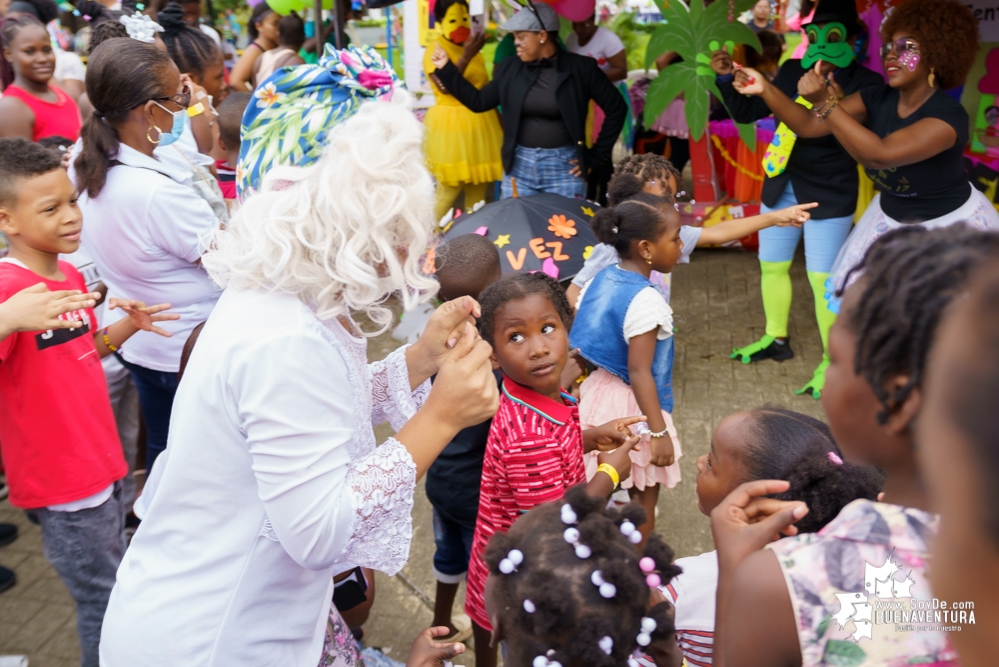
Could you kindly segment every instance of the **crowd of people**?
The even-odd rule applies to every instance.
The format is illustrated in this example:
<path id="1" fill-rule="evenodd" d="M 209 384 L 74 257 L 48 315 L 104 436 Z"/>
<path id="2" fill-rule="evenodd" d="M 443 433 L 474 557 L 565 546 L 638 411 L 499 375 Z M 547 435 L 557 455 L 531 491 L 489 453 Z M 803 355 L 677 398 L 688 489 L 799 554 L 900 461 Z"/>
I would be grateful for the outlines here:
<path id="1" fill-rule="evenodd" d="M 169 3 L 154 17 L 94 4 L 83 89 L 65 83 L 46 23 L 54 18 L 45 0 L 13 0 L 0 28 L 11 76 L 0 101 L 0 227 L 9 249 L 0 262 L 0 447 L 10 502 L 40 527 L 45 556 L 73 597 L 83 666 L 268 664 L 351 667 L 363 663 L 358 642 L 375 596 L 373 571 L 397 574 L 409 560 L 416 485 L 423 476 L 434 522 L 434 625 L 414 640 L 409 667 L 444 665 L 473 640 L 476 664 L 538 667 L 988 665 L 999 648 L 990 629 L 999 608 L 995 399 L 999 384 L 999 213 L 964 174 L 969 115 L 946 91 L 964 84 L 976 56 L 977 21 L 957 0 L 908 0 L 882 24 L 884 78 L 857 62 L 863 29 L 852 0 L 820 0 L 802 23 L 811 43 L 773 72 L 722 48 L 709 59 L 726 107 L 738 122 L 773 116 L 781 123 L 767 157 L 761 214 L 702 228 L 682 224 L 683 173 L 663 155 L 639 153 L 611 166 L 610 155 L 628 116 L 623 44 L 590 17 L 561 41 L 558 15 L 547 3 L 529 3 L 501 26 L 512 34 L 490 80 L 465 0 L 440 0 L 432 7 L 440 32 L 423 63 L 437 102 L 421 122 L 392 68 L 371 48 L 328 49 L 315 63 L 306 62 L 303 20 L 257 3 L 247 28 L 251 41 L 231 70 L 219 38 L 187 3 Z M 655 526 L 660 493 L 678 488 L 683 450 L 673 416 L 689 408 L 673 388 L 674 358 L 684 342 L 670 303 L 670 273 L 698 247 L 723 244 L 758 231 L 766 330 L 762 339 L 731 354 L 742 363 L 789 359 L 790 266 L 801 237 L 824 357 L 803 392 L 821 400 L 827 423 L 776 405 L 753 406 L 718 423 L 694 483 L 699 511 L 709 516 L 716 550 L 679 559 Z M 581 272 L 562 283 L 543 272 L 504 274 L 497 244 L 478 234 L 436 239 L 439 221 L 463 193 L 468 207 L 501 180 L 501 196 L 606 197 L 590 222 L 597 240 Z M 437 304 L 417 341 L 368 364 L 367 341 L 431 299 Z M 974 603 L 943 623 L 873 623 L 874 599 L 908 599 L 906 612 L 944 601 Z M 854 226 L 862 172 L 880 191 Z M 772 30 L 772 8 L 760 2 L 749 20 L 755 33 Z M 374 428 L 388 422 L 395 435 L 378 445 Z M 466 580 L 464 614 L 453 610 L 460 581 Z M 16 527 L 0 525 L 0 545 L 16 538 Z M 0 593 L 17 575 L 0 567 Z"/>

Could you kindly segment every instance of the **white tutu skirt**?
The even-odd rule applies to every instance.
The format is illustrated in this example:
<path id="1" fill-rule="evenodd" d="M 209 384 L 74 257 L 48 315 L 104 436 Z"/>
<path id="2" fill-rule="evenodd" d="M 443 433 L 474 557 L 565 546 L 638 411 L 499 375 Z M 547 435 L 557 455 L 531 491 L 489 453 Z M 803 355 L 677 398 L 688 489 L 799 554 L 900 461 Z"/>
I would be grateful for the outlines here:
<path id="1" fill-rule="evenodd" d="M 852 231 L 834 261 L 827 286 L 827 299 L 832 312 L 838 312 L 840 299 L 834 296 L 842 288 L 848 286 L 847 282 L 848 274 L 850 285 L 860 276 L 855 273 L 851 275 L 850 271 L 861 262 L 870 246 L 881 236 L 890 231 L 904 226 L 915 225 L 930 229 L 948 226 L 962 221 L 975 229 L 999 231 L 999 212 L 982 192 L 973 187 L 969 198 L 961 207 L 946 215 L 919 223 L 901 223 L 887 216 L 881 208 L 881 193 L 875 195 L 865 212 Z"/>
<path id="2" fill-rule="evenodd" d="M 614 419 L 642 414 L 631 388 L 619 378 L 602 369 L 598 369 L 585 380 L 580 387 L 580 397 L 579 408 L 581 425 L 584 430 L 606 423 Z M 667 468 L 651 465 L 651 448 L 647 425 L 643 423 L 630 427 L 636 434 L 643 432 L 642 438 L 629 454 L 632 464 L 631 476 L 621 482 L 621 487 L 626 489 L 635 488 L 639 490 L 659 484 L 671 489 L 681 481 L 679 461 L 682 454 L 676 430 L 669 412 L 661 411 L 673 444 L 675 456 L 674 463 Z M 587 482 L 596 474 L 598 451 L 584 454 L 585 459 Z"/>

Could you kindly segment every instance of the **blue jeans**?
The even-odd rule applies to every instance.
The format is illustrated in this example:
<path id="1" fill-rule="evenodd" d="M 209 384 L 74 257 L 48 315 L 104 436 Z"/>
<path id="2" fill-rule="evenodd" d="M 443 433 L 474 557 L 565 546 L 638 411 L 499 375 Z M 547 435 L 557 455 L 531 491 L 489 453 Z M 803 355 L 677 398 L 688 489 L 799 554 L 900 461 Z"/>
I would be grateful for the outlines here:
<path id="1" fill-rule="evenodd" d="M 151 471 L 155 459 L 166 449 L 171 411 L 178 384 L 178 374 L 148 369 L 126 361 L 119 355 L 119 360 L 132 374 L 138 395 L 147 435 L 146 450 L 146 472 Z"/>
<path id="2" fill-rule="evenodd" d="M 44 555 L 68 589 L 76 605 L 78 637 L 81 648 L 81 667 L 99 667 L 99 645 L 103 620 L 110 595 L 116 580 L 116 573 L 126 548 L 125 533 L 125 508 L 121 481 L 115 483 L 112 496 L 98 507 L 71 512 L 52 511 L 45 508 L 33 510 L 41 528 Z"/>
<path id="3" fill-rule="evenodd" d="M 853 214 L 842 217 L 808 221 L 801 228 L 791 227 L 770 227 L 759 231 L 759 260 L 766 262 L 784 262 L 793 260 L 795 251 L 803 235 L 805 242 L 806 269 L 810 272 L 829 273 L 836 257 L 853 227 Z M 797 202 L 790 180 L 784 191 L 774 207 L 761 206 L 761 214 L 807 202 Z"/>
<path id="4" fill-rule="evenodd" d="M 519 145 L 515 147 L 514 165 L 511 171 L 504 175 L 501 188 L 501 199 L 513 197 L 513 184 L 511 179 L 515 179 L 518 196 L 524 197 L 541 193 L 551 193 L 573 198 L 581 198 L 586 195 L 586 179 L 570 175 L 569 171 L 575 166 L 569 161 L 578 160 L 579 154 L 575 146 L 570 144 L 559 148 L 550 149 L 538 148 L 527 148 Z"/>
<path id="5" fill-rule="evenodd" d="M 474 533 L 474 529 L 468 527 L 449 520 L 442 515 L 433 507 L 433 516 L 434 536 L 436 549 L 433 561 L 433 568 L 436 579 L 442 583 L 457 583 L 461 581 L 468 569 Z"/>

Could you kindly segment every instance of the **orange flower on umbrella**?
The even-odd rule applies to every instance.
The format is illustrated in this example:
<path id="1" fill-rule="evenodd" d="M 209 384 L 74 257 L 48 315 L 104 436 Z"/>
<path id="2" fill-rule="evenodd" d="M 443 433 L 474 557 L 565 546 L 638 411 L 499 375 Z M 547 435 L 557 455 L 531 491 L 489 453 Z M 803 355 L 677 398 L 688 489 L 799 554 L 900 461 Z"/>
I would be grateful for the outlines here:
<path id="1" fill-rule="evenodd" d="M 569 240 L 578 233 L 575 227 L 575 221 L 562 214 L 555 214 L 549 220 L 548 230 L 552 232 L 557 237 Z"/>

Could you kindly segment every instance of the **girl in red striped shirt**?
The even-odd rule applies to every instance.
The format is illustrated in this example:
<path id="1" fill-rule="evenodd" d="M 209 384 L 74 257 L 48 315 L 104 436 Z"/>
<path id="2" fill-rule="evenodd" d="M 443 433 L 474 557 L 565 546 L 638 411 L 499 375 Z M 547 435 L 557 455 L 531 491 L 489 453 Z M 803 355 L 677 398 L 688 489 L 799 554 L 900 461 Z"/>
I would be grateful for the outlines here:
<path id="1" fill-rule="evenodd" d="M 496 659 L 484 597 L 488 569 L 483 559 L 484 548 L 494 534 L 506 532 L 517 518 L 540 504 L 560 499 L 569 487 L 586 483 L 583 452 L 593 450 L 614 450 L 600 455 L 598 472 L 585 487 L 589 495 L 606 498 L 630 472 L 629 452 L 639 439 L 631 436 L 628 426 L 646 419 L 642 416 L 618 419 L 582 432 L 576 400 L 561 390 L 560 378 L 569 356 L 568 332 L 572 324 L 572 310 L 559 283 L 543 273 L 509 275 L 487 288 L 481 295 L 482 318 L 479 323 L 480 335 L 494 347 L 493 366 L 504 374 L 499 408 L 491 426 L 484 457 L 478 514 L 467 578 L 466 611 L 473 621 L 477 667 L 495 667 Z"/>

